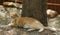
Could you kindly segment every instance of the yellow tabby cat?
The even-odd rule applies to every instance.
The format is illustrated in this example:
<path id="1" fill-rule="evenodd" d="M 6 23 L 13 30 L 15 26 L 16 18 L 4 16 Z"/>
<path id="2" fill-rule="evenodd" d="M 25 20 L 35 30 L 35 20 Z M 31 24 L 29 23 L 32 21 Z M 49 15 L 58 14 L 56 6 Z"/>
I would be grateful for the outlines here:
<path id="1" fill-rule="evenodd" d="M 15 18 L 14 19 L 10 24 L 9 22 L 8 26 L 16 26 L 17 25 L 24 28 L 30 28 L 26 31 L 30 31 L 34 30 L 39 29 L 39 32 L 41 32 L 45 29 L 48 29 L 48 27 L 45 27 L 41 22 L 36 19 L 28 17 L 22 17 L 20 16 L 19 18 L 18 14 L 14 13 L 11 13 L 10 16 L 11 18 Z M 50 29 L 56 31 L 56 29 L 54 28 Z"/>

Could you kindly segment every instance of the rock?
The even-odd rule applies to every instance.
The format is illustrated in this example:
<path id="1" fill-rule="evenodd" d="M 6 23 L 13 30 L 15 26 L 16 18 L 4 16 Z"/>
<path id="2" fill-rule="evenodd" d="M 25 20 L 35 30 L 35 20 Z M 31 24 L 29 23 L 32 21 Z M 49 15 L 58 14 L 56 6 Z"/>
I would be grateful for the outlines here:
<path id="1" fill-rule="evenodd" d="M 57 31 L 52 34 L 56 35 L 60 35 L 60 15 L 56 16 L 55 18 L 49 19 L 48 20 L 48 26 L 52 28 L 52 27 L 56 29 Z"/>
<path id="2" fill-rule="evenodd" d="M 50 19 L 48 19 L 48 26 L 55 27 L 56 28 L 60 28 L 60 16 L 58 15 L 57 17 Z"/>
<path id="3" fill-rule="evenodd" d="M 19 8 L 22 8 L 22 4 L 10 2 L 4 2 L 3 5 L 12 6 Z"/>

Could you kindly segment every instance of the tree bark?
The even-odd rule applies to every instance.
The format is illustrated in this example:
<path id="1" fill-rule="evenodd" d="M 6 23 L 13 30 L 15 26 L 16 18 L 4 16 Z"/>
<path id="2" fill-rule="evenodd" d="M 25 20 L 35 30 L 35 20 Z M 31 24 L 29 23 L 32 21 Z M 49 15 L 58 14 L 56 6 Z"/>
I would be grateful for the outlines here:
<path id="1" fill-rule="evenodd" d="M 47 20 L 46 7 L 46 0 L 23 0 L 23 9 L 22 16 L 27 17 L 31 17 L 36 19 L 40 21 L 40 23 L 41 21 L 44 26 L 47 26 Z"/>

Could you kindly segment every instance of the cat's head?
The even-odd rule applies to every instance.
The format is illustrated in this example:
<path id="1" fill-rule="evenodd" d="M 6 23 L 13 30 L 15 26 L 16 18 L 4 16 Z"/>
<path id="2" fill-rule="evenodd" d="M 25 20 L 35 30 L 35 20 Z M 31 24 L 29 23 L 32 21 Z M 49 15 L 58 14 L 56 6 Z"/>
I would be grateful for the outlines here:
<path id="1" fill-rule="evenodd" d="M 20 15 L 16 12 L 11 12 L 10 15 L 11 18 L 16 18 L 22 16 Z"/>

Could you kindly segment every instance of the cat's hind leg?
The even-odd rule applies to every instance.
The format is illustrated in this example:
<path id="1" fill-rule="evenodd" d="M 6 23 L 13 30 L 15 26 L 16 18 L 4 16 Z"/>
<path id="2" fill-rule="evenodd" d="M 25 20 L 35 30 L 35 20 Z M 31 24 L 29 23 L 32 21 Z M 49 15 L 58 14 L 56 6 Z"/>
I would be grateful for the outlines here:
<path id="1" fill-rule="evenodd" d="M 37 32 L 41 32 L 45 29 L 43 28 L 39 28 L 41 29 Z"/>
<path id="2" fill-rule="evenodd" d="M 32 29 L 28 29 L 27 31 L 32 31 L 37 29 L 30 28 Z"/>

